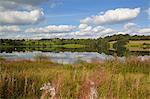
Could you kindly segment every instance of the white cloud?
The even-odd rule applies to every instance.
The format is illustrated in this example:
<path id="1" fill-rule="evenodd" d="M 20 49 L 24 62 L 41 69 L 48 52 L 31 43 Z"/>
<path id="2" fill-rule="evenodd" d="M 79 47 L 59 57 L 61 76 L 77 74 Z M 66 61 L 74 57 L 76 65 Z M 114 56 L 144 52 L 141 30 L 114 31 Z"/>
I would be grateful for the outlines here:
<path id="1" fill-rule="evenodd" d="M 57 1 L 55 0 L 0 0 L 0 2 L 6 1 L 7 2 L 14 2 L 20 4 L 24 4 L 33 5 L 34 6 L 39 5 L 43 3 L 48 2 L 50 4 L 55 3 Z"/>
<path id="2" fill-rule="evenodd" d="M 141 28 L 143 29 L 139 29 L 138 32 L 144 34 L 149 34 L 150 36 L 150 28 Z"/>
<path id="3" fill-rule="evenodd" d="M 92 27 L 92 30 L 91 28 L 88 32 L 87 30 L 84 34 L 81 30 L 80 33 L 80 34 L 89 35 L 89 38 L 92 37 L 96 38 L 106 36 L 104 35 L 112 34 L 117 31 L 113 30 L 115 29 L 108 28 L 101 26 L 95 26 L 97 27 Z"/>
<path id="4" fill-rule="evenodd" d="M 74 32 L 75 37 L 74 35 L 74 37 L 79 38 L 94 38 L 103 37 L 107 35 L 110 35 L 116 32 L 116 31 L 110 28 L 106 28 L 102 26 L 90 26 L 86 24 L 80 24 L 79 27 L 79 31 Z"/>
<path id="5" fill-rule="evenodd" d="M 92 30 L 92 26 L 88 26 L 87 24 L 80 24 L 79 26 L 79 30 L 84 33 L 84 32 L 88 32 Z"/>
<path id="6" fill-rule="evenodd" d="M 0 25 L 27 25 L 34 24 L 39 22 L 43 19 L 44 15 L 43 11 L 41 10 L 40 5 L 46 2 L 46 4 L 50 6 L 55 4 L 55 6 L 57 2 L 54 2 L 57 0 L 0 0 Z"/>
<path id="7" fill-rule="evenodd" d="M 113 29 L 109 28 L 104 28 L 101 32 L 97 32 L 96 35 L 95 39 L 96 38 L 103 37 L 115 34 L 116 32 L 117 34 L 117 31 Z"/>
<path id="8" fill-rule="evenodd" d="M 33 35 L 33 32 L 35 37 L 36 35 L 36 38 L 97 38 L 101 36 L 103 36 L 103 37 L 107 35 L 110 35 L 116 32 L 117 31 L 110 28 L 106 28 L 101 26 L 95 26 L 95 27 L 84 24 L 80 24 L 78 27 L 78 29 L 76 26 L 68 25 L 61 25 L 57 26 L 53 25 L 48 26 L 39 28 L 30 28 L 25 30 L 25 33 L 32 33 Z"/>
<path id="9" fill-rule="evenodd" d="M 36 7 L 31 5 L 23 4 L 19 4 L 15 2 L 11 1 L 2 1 L 0 0 L 0 11 L 16 11 L 20 10 L 25 11 L 23 10 L 27 11 L 26 10 L 28 11 L 36 9 L 39 9 Z"/>
<path id="10" fill-rule="evenodd" d="M 139 35 L 150 35 L 150 28 L 140 28 L 136 27 L 135 29 L 123 30 L 115 30 L 111 28 L 109 28 L 102 26 L 91 26 L 83 24 L 81 24 L 77 27 L 78 26 L 66 25 L 61 25 L 55 26 L 57 25 L 52 25 L 44 27 L 38 28 L 31 28 L 24 30 L 26 31 L 21 30 L 17 27 L 13 27 L 9 26 L 10 27 L 5 26 L 1 26 L 0 31 L 3 31 L 1 32 L 0 33 L 0 38 L 6 38 L 21 39 L 25 38 L 32 39 L 52 38 L 79 38 L 96 38 L 108 36 L 116 34 L 122 34 Z M 22 32 L 17 32 L 17 31 L 21 31 Z M 11 36 L 10 34 L 11 31 Z M 7 33 L 4 33 L 5 32 Z"/>
<path id="11" fill-rule="evenodd" d="M 113 10 L 109 10 L 104 13 L 103 15 L 99 15 L 88 17 L 80 21 L 82 24 L 97 24 L 95 25 L 109 24 L 121 22 L 131 20 L 135 18 L 139 15 L 140 12 L 140 8 L 136 8 L 132 9 L 128 8 L 120 8 Z"/>
<path id="12" fill-rule="evenodd" d="M 75 28 L 76 30 L 76 26 L 68 25 L 61 25 L 57 26 L 55 25 L 51 25 L 49 26 L 48 26 L 40 28 L 31 28 L 26 30 L 25 32 L 36 33 L 44 33 L 42 32 L 47 33 L 61 33 L 73 31 Z"/>
<path id="13" fill-rule="evenodd" d="M 16 39 L 35 39 L 50 38 L 67 38 L 65 39 L 72 38 L 85 38 L 83 39 L 88 38 L 96 38 L 108 36 L 116 34 L 123 34 L 138 35 L 150 35 L 150 28 L 145 28 L 137 29 L 137 30 L 133 32 L 123 31 L 116 30 L 109 28 L 99 26 L 95 27 L 91 27 L 93 28 L 89 31 L 83 32 L 79 30 L 77 31 L 72 31 L 65 33 L 67 32 L 58 33 L 60 32 L 56 33 L 36 33 L 20 32 L 15 32 L 17 33 L 11 32 L 11 36 L 9 32 L 6 33 L 0 32 L 0 38 L 6 38 L 9 39 L 7 38 L 11 39 L 9 38 L 13 39 L 11 38 Z M 94 31 L 96 32 L 93 32 Z"/>
<path id="14" fill-rule="evenodd" d="M 122 35 L 126 34 L 130 34 L 124 31 L 120 31 L 115 33 L 116 35 L 120 34 L 124 34 Z"/>
<path id="15" fill-rule="evenodd" d="M 11 10 L 18 11 L 18 10 L 25 11 L 23 10 L 27 11 L 25 10 L 32 11 L 30 10 L 41 9 L 39 8 L 41 4 L 46 4 L 50 7 L 52 8 L 56 6 L 61 4 L 60 1 L 56 0 L 0 0 L 0 10 L 4 10 L 2 11 L 6 10 L 13 11 Z"/>
<path id="16" fill-rule="evenodd" d="M 125 34 L 136 35 L 150 35 L 150 29 L 148 26 L 147 28 L 145 27 L 142 28 L 137 25 L 138 24 L 132 23 L 128 23 L 124 25 L 124 31 L 121 31 L 125 33 Z"/>
<path id="17" fill-rule="evenodd" d="M 128 23 L 124 25 L 124 29 L 127 30 L 129 30 L 135 28 L 137 25 L 134 23 Z"/>
<path id="18" fill-rule="evenodd" d="M 88 25 L 86 24 L 80 24 L 79 27 L 79 29 L 84 29 L 88 27 Z"/>
<path id="19" fill-rule="evenodd" d="M 149 7 L 147 11 L 146 11 L 148 15 L 149 20 L 150 18 L 150 9 Z"/>
<path id="20" fill-rule="evenodd" d="M 40 22 L 43 18 L 44 14 L 43 11 L 39 10 L 33 10 L 31 11 L 0 11 L 0 24 L 3 25 L 23 25 L 34 24 Z"/>
<path id="21" fill-rule="evenodd" d="M 92 31 L 95 33 L 97 33 L 105 30 L 105 28 L 101 26 L 96 26 L 98 27 L 94 27 Z"/>
<path id="22" fill-rule="evenodd" d="M 17 26 L 0 26 L 0 32 L 8 32 L 6 33 L 11 32 L 20 32 L 22 30 Z"/>

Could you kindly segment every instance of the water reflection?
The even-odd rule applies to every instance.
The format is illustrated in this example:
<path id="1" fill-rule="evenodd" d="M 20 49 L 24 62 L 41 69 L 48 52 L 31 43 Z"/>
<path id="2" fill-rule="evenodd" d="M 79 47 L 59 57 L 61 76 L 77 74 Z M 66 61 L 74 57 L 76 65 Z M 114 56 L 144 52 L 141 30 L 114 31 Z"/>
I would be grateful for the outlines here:
<path id="1" fill-rule="evenodd" d="M 0 56 L 5 58 L 9 60 L 14 60 L 27 59 L 34 60 L 37 55 L 40 55 L 47 56 L 51 61 L 59 63 L 67 64 L 71 64 L 76 62 L 80 60 L 81 61 L 91 62 L 94 59 L 102 60 L 109 59 L 113 58 L 113 56 L 104 54 L 105 53 L 100 54 L 96 52 L 58 52 L 60 53 L 52 52 L 16 52 L 8 53 L 2 52 L 4 53 L 0 53 Z"/>
<path id="2" fill-rule="evenodd" d="M 91 62 L 95 59 L 100 61 L 102 60 L 115 58 L 111 55 L 107 55 L 103 53 L 100 54 L 96 52 L 57 52 L 59 53 L 55 52 L 47 52 L 35 51 L 33 52 L 19 52 L 5 53 L 7 52 L 0 53 L 0 57 L 4 57 L 5 58 L 8 60 L 17 60 L 24 59 L 35 60 L 35 58 L 38 54 L 39 55 L 47 56 L 49 60 L 50 60 L 57 63 L 66 64 L 71 64 L 75 63 L 79 61 Z M 138 57 L 145 58 L 150 58 L 150 56 L 140 56 Z M 125 57 L 119 57 L 122 59 Z"/>

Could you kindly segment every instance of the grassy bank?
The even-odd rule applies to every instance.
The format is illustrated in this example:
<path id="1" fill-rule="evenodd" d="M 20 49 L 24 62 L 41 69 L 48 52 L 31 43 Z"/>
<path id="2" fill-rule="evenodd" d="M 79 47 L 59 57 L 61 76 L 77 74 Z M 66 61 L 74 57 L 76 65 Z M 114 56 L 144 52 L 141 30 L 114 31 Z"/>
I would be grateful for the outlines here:
<path id="1" fill-rule="evenodd" d="M 81 62 L 76 64 L 70 65 L 65 65 L 53 63 L 44 59 L 37 59 L 37 61 L 30 61 L 26 60 L 18 61 L 7 61 L 1 58 L 0 61 L 0 98 L 9 99 L 33 99 L 38 99 L 42 96 L 44 92 L 40 90 L 40 89 L 44 83 L 50 82 L 55 89 L 55 96 L 59 99 L 88 99 L 88 96 L 92 93 L 91 89 L 94 85 L 94 90 L 96 90 L 98 98 L 118 98 L 118 99 L 122 98 L 126 99 L 127 98 L 137 99 L 138 98 L 145 99 L 149 97 L 150 87 L 150 77 L 149 73 L 150 67 L 150 60 L 146 60 L 142 61 L 140 59 L 133 57 L 129 57 L 131 58 L 126 58 L 124 62 L 117 59 L 111 60 L 107 60 L 103 62 L 93 61 L 93 63 L 89 63 Z"/>

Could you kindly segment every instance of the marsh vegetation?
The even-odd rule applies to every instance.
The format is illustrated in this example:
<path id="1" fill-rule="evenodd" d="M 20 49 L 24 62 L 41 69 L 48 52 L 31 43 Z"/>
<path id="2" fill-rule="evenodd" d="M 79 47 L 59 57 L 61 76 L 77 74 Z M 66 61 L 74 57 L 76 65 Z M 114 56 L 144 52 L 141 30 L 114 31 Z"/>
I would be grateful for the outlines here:
<path id="1" fill-rule="evenodd" d="M 91 63 L 81 62 L 74 64 L 70 64 L 66 65 L 54 63 L 48 60 L 44 57 L 42 61 L 42 57 L 37 57 L 35 61 L 26 60 L 10 61 L 1 58 L 0 61 L 0 98 L 8 99 L 17 98 L 21 99 L 28 98 L 33 98 L 37 99 L 41 97 L 43 93 L 40 89 L 44 83 L 50 82 L 55 89 L 55 96 L 59 99 L 89 99 L 88 97 L 90 94 L 91 86 L 91 82 L 94 83 L 95 89 L 97 93 L 98 98 L 123 98 L 121 97 L 128 98 L 149 98 L 150 87 L 149 86 L 150 78 L 149 72 L 150 74 L 150 59 L 141 60 L 140 58 L 133 57 L 129 57 L 122 61 L 117 58 L 111 60 L 99 61 L 96 60 Z"/>

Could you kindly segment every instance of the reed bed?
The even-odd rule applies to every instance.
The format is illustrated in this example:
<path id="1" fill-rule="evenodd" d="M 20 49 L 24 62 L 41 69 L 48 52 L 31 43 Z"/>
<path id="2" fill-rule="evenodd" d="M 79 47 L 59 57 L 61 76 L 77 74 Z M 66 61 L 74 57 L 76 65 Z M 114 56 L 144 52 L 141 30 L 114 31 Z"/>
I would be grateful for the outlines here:
<path id="1" fill-rule="evenodd" d="M 0 98 L 5 99 L 38 99 L 44 97 L 50 97 L 50 95 L 44 91 L 40 89 L 44 83 L 50 83 L 53 88 L 55 88 L 55 93 L 53 98 L 58 99 L 102 99 L 104 98 L 125 99 L 129 98 L 134 99 L 146 99 L 150 98 L 150 63 L 150 59 L 144 60 L 134 57 L 129 57 L 121 61 L 118 59 L 107 60 L 103 62 L 95 62 L 91 63 L 81 62 L 76 64 L 72 64 L 66 65 L 54 63 L 49 61 L 44 58 L 43 61 L 40 56 L 40 60 L 32 61 L 26 60 L 14 61 L 10 61 L 3 59 L 0 60 Z"/>

